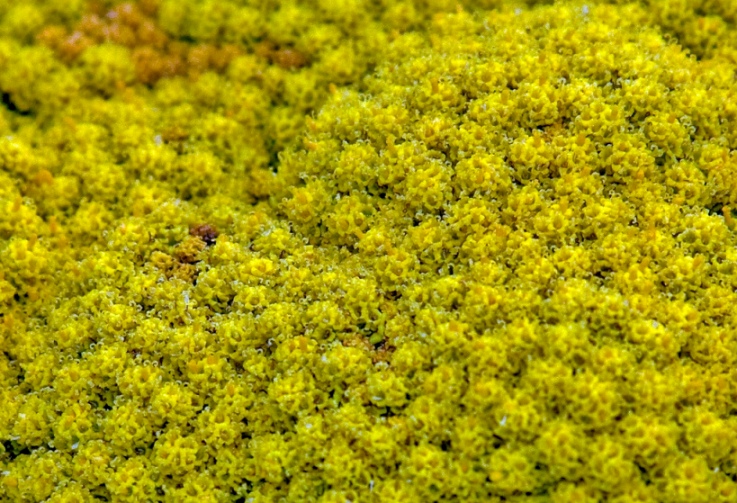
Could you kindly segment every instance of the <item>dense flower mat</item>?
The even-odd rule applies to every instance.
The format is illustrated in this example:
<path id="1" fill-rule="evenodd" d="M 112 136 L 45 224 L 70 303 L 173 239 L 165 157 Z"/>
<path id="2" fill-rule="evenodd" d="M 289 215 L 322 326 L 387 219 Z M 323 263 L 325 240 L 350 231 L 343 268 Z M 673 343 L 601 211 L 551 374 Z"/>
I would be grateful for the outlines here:
<path id="1" fill-rule="evenodd" d="M 734 502 L 737 497 L 737 5 L 729 0 L 646 0 L 642 2 L 545 2 L 417 0 L 268 0 L 2 1 L 0 12 L 0 500 L 15 502 L 157 501 L 484 502 Z"/>

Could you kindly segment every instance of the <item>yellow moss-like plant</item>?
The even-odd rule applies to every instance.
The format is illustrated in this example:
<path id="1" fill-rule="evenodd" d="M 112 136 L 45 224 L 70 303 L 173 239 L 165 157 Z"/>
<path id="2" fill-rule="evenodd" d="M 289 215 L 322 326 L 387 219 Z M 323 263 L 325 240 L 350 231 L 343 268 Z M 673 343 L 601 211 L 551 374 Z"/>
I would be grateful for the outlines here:
<path id="1" fill-rule="evenodd" d="M 305 501 L 730 502 L 737 498 L 737 371 L 737 242 L 733 209 L 737 204 L 734 12 L 726 0 L 613 5 L 575 2 L 525 8 L 524 2 L 425 2 L 162 2 L 148 0 L 137 3 L 0 3 L 0 429 L 0 501 Z"/>

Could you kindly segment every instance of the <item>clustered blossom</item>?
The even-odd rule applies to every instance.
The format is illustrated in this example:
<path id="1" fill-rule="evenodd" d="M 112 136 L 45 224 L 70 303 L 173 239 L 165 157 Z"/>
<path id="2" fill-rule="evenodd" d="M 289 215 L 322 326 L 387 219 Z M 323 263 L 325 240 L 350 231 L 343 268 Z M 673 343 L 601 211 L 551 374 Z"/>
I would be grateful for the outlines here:
<path id="1" fill-rule="evenodd" d="M 616 2 L 467 2 L 350 0 L 272 2 L 142 0 L 135 2 L 0 2 L 0 441 L 0 501 L 300 501 L 627 502 L 728 503 L 737 497 L 737 85 L 735 80 L 737 8 L 728 0 Z"/>

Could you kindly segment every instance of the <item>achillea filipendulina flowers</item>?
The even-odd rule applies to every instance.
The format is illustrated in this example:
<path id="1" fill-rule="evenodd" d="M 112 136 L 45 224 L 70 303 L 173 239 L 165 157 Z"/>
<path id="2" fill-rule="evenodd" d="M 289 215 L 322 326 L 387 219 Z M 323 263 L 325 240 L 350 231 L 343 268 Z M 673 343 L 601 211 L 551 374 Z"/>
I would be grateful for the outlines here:
<path id="1" fill-rule="evenodd" d="M 737 254 L 733 208 L 737 206 L 733 8 L 725 0 L 617 5 L 571 2 L 531 8 L 500 1 L 466 3 L 467 12 L 450 2 L 142 2 L 44 3 L 0 7 L 0 399 L 0 497 L 9 501 L 617 501 L 730 502 L 737 493 L 735 393 Z"/>

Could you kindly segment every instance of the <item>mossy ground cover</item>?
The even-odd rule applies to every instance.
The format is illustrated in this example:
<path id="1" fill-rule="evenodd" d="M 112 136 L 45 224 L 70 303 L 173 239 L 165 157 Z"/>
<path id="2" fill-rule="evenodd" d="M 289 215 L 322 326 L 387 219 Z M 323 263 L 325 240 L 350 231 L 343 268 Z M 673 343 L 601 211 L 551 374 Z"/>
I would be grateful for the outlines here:
<path id="1" fill-rule="evenodd" d="M 263 1 L 38 2 L 0 2 L 0 499 L 10 501 L 301 501 L 732 502 L 737 496 L 737 156 L 736 15 L 733 2 L 710 0 L 621 2 Z"/>

